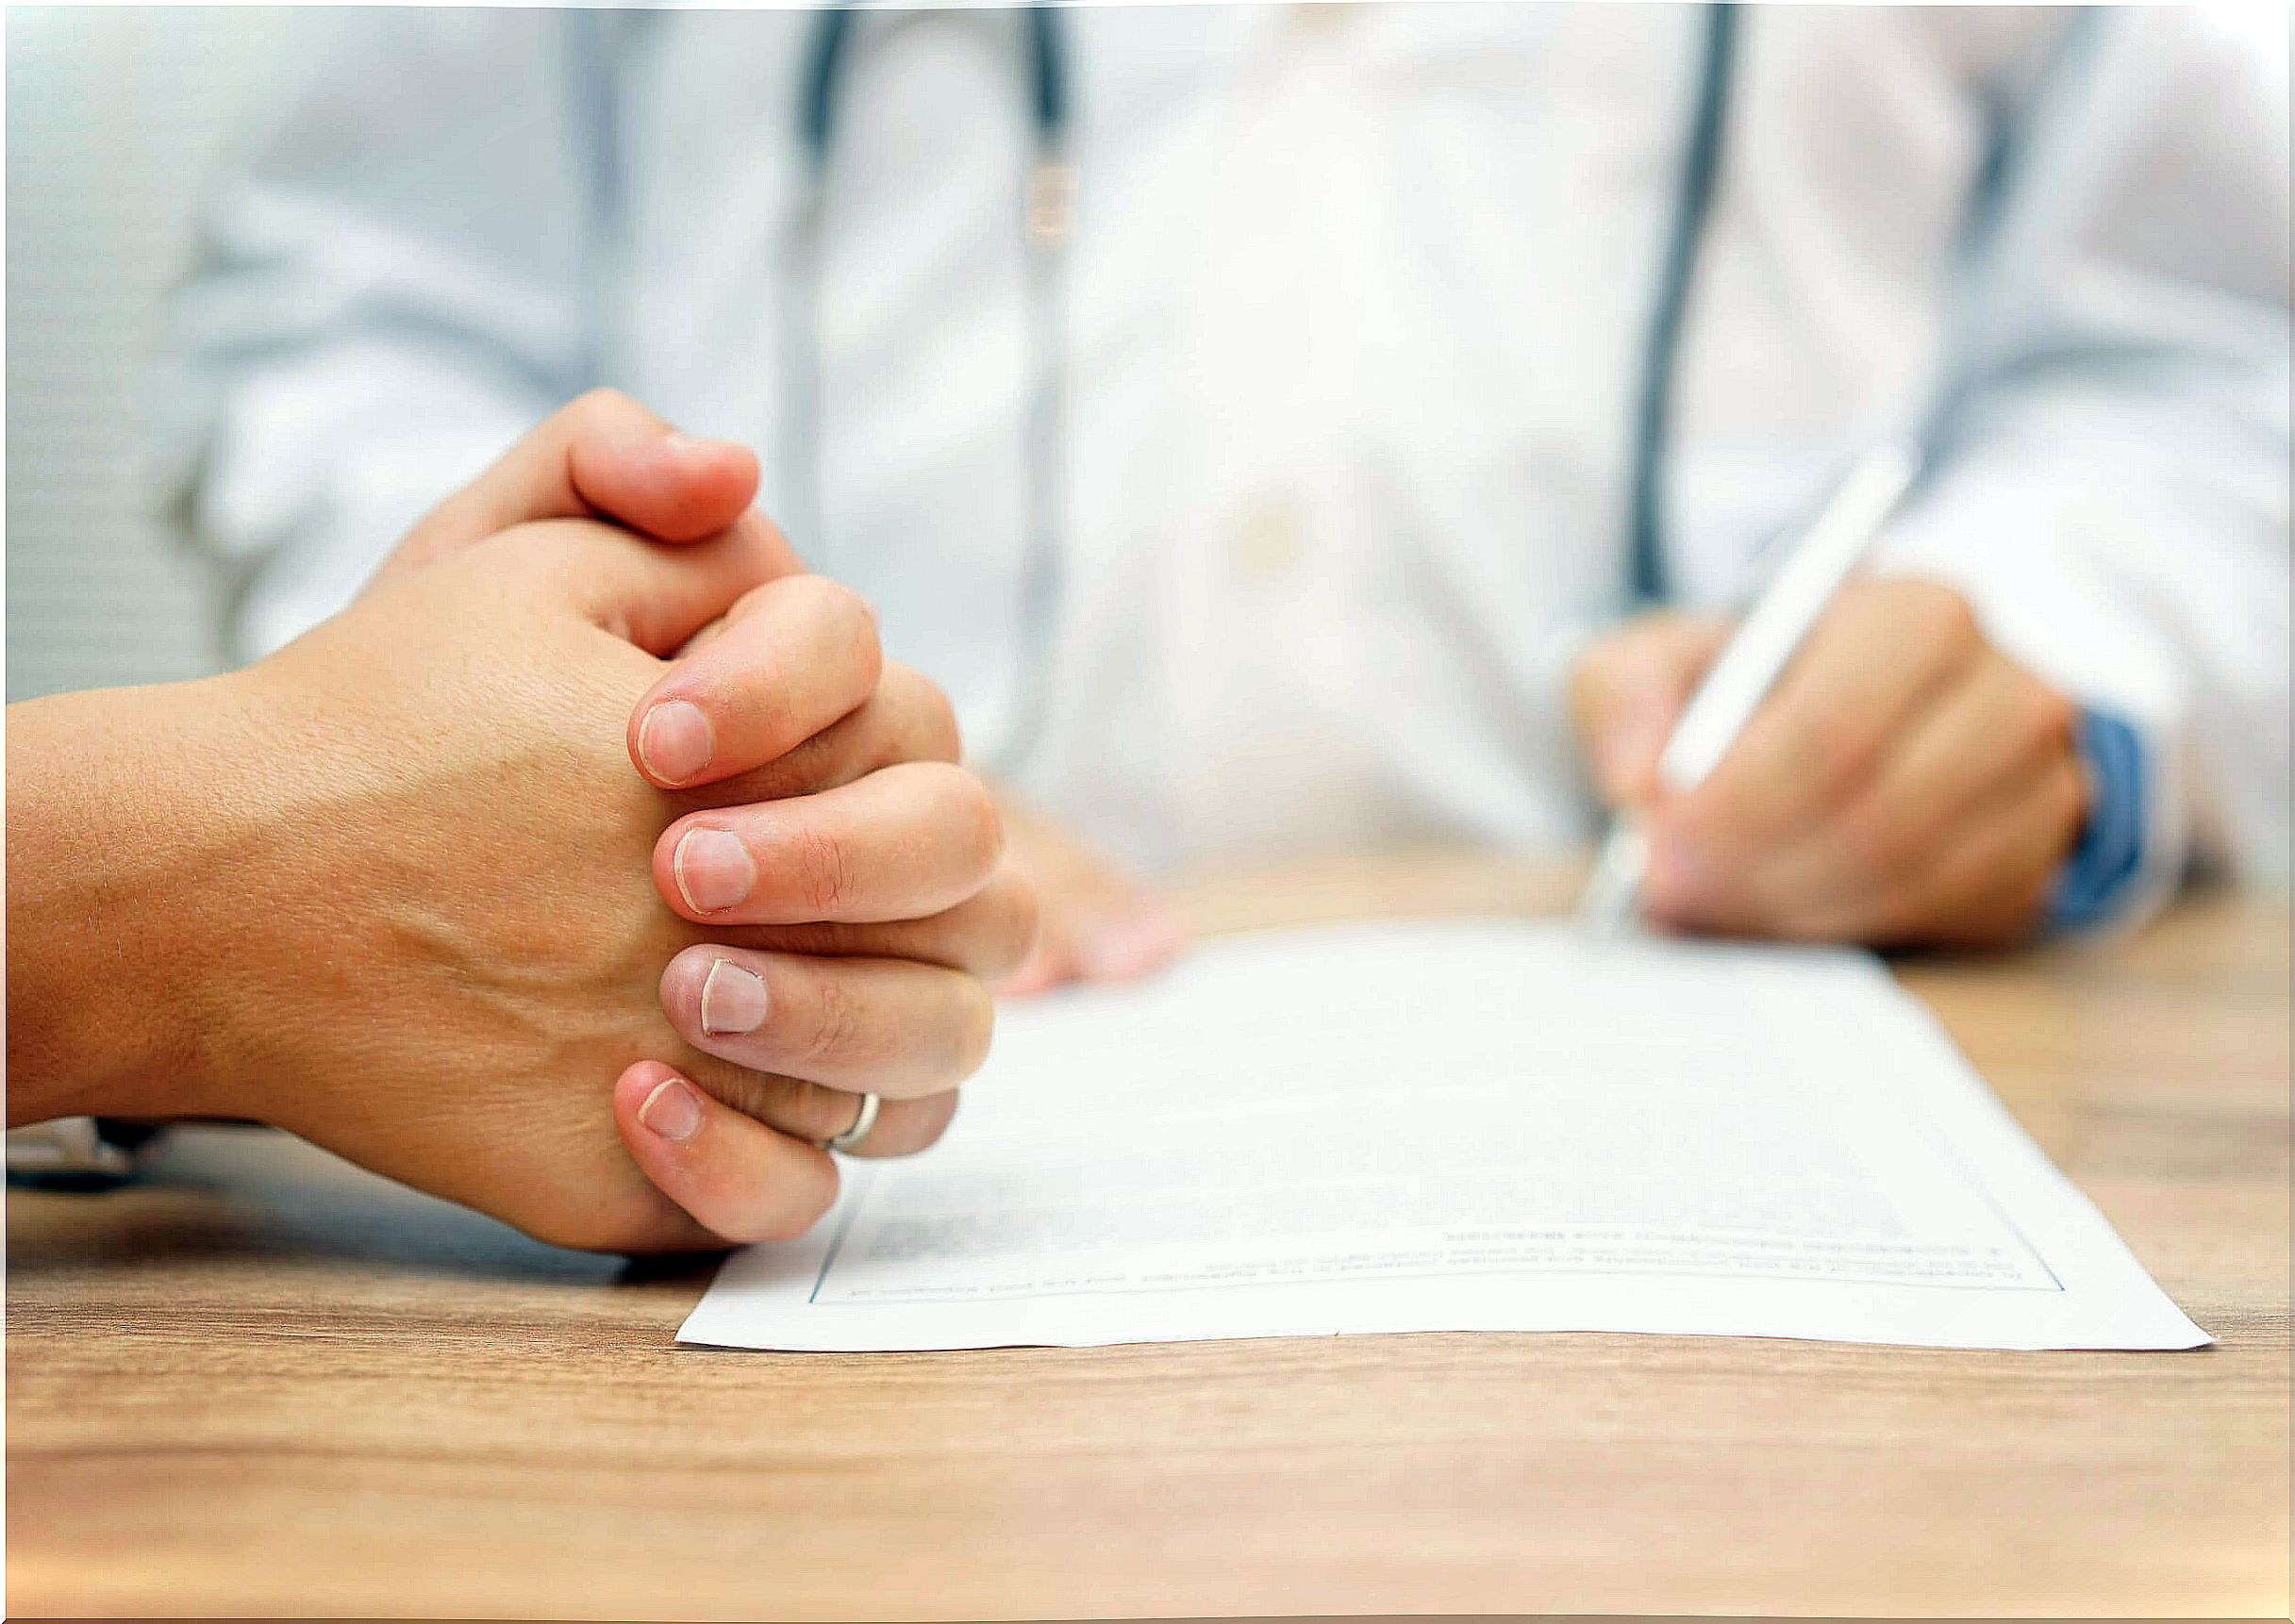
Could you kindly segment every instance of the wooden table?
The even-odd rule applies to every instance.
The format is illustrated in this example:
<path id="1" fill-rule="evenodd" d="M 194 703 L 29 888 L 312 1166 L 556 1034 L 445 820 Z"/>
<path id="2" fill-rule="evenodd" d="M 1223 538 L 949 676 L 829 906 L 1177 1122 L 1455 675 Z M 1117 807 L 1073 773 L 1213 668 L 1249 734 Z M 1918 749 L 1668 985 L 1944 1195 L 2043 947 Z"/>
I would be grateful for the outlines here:
<path id="1" fill-rule="evenodd" d="M 8 1597 L 9 1611 L 687 1617 L 984 1617 L 1453 1611 L 1813 1614 L 2286 1615 L 2288 1596 L 2288 915 L 2282 905 L 2219 896 L 2188 903 L 2131 942 L 2000 961 L 1907 964 L 1903 970 L 2035 1134 L 2219 1345 L 2192 1354 L 2006 1354 L 1630 1335 L 1430 1335 L 937 1354 L 779 1355 L 678 1349 L 671 1336 L 707 1278 L 703 1266 L 635 1267 L 553 1251 L 272 1135 L 215 1129 L 183 1135 L 148 1185 L 100 1198 L 9 1194 Z M 1433 858 L 1204 888 L 1196 911 L 1206 926 L 1363 911 L 1550 906 L 1566 878 Z"/>

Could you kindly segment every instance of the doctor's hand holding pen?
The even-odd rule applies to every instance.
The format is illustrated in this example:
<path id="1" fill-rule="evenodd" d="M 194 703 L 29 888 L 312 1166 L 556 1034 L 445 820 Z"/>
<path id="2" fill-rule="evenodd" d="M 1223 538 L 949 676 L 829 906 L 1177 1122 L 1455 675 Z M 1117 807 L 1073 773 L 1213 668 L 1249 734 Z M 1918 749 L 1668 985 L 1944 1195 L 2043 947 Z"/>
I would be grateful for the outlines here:
<path id="1" fill-rule="evenodd" d="M 1664 611 L 1639 617 L 1590 645 L 1575 667 L 1569 693 L 1581 741 L 1605 804 L 1635 820 L 1649 846 L 1641 905 L 1655 923 L 1686 931 L 1874 945 L 2005 946 L 2042 923 L 2054 886 L 2083 830 L 2090 792 L 2076 743 L 2077 707 L 1989 643 L 1965 597 L 1941 582 L 1904 577 L 1853 582 L 1840 590 L 1710 774 L 1683 793 L 1663 787 L 1658 759 L 1693 691 L 1732 634 L 1731 621 Z"/>
<path id="2" fill-rule="evenodd" d="M 984 1057 L 992 1013 L 984 980 L 1010 970 L 1033 938 L 1032 897 L 999 859 L 1003 836 L 989 792 L 960 767 L 949 706 L 931 684 L 880 658 L 872 614 L 855 595 L 802 569 L 751 502 L 757 465 L 739 447 L 681 439 L 627 400 L 600 394 L 560 412 L 415 529 L 351 607 L 256 666 L 196 683 L 62 695 L 9 707 L 8 1069 L 11 1124 L 65 1116 L 241 1118 L 282 1126 L 364 1165 L 567 1245 L 640 1252 L 793 1235 L 825 1211 L 838 1183 L 828 1146 L 887 1155 L 929 1145 L 953 1115 L 956 1086 Z"/>
<path id="3" fill-rule="evenodd" d="M 2028 937 L 2044 923 L 2088 818 L 2092 791 L 2077 737 L 2083 720 L 2072 702 L 1991 645 L 1966 598 L 1943 582 L 1904 577 L 1853 582 L 1839 591 L 1710 775 L 1684 793 L 1665 787 L 1658 761 L 1692 694 L 1737 628 L 1730 619 L 1663 610 L 1638 617 L 1589 645 L 1572 671 L 1569 699 L 1582 747 L 1605 805 L 1632 820 L 1649 844 L 1640 911 L 1657 927 L 1695 933 L 1871 945 L 1999 947 Z M 1154 892 L 1043 820 L 1007 806 L 1015 859 L 1038 887 L 1042 920 L 1036 948 L 1006 990 L 1033 991 L 1066 981 L 1122 981 L 1152 971 L 1181 951 L 1182 936 Z"/>

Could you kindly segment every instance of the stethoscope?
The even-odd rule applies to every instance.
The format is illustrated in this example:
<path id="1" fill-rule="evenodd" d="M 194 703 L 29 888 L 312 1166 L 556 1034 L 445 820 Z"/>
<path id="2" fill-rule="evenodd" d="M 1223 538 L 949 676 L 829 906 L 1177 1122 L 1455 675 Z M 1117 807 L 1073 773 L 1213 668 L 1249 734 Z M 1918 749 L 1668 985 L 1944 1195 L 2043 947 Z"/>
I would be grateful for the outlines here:
<path id="1" fill-rule="evenodd" d="M 1018 644 L 1011 721 L 988 760 L 1007 772 L 1025 757 L 1044 724 L 1062 579 L 1059 543 L 1066 521 L 1061 453 L 1066 435 L 1064 261 L 1073 221 L 1076 177 L 1068 157 L 1071 108 L 1066 24 L 1053 6 L 1037 0 L 1014 12 L 992 14 L 1020 31 L 1029 77 L 1028 113 L 1034 152 L 1020 221 L 1029 247 L 1031 362 L 1026 462 L 1029 500 L 1020 572 Z M 1682 154 L 1676 205 L 1665 241 L 1634 402 L 1626 539 L 1628 607 L 1662 603 L 1671 595 L 1664 501 L 1675 377 L 1684 317 L 1715 197 L 1738 38 L 1738 7 L 1726 0 L 1704 7 L 1696 91 Z M 814 432 L 820 390 L 818 304 L 822 228 L 841 85 L 849 76 L 858 14 L 839 5 L 815 14 L 800 83 L 798 129 L 808 182 L 788 331 L 796 349 L 786 421 L 793 446 L 788 467 L 812 474 L 811 503 L 794 502 L 801 544 L 819 538 L 821 466 Z M 2000 181 L 2017 154 L 2008 130 L 1998 135 L 1963 236 L 1964 260 L 2000 224 L 1986 213 L 2004 192 Z M 1903 431 L 1923 462 L 1953 392 L 1950 365 L 1942 362 Z M 2085 14 L 2068 36 L 2066 56 L 2090 53 L 2093 32 Z M 1973 292 L 1964 284 L 1955 296 L 1971 305 Z"/>
<path id="2" fill-rule="evenodd" d="M 1066 438 L 1066 321 L 1064 263 L 1073 218 L 1076 175 L 1067 155 L 1070 120 L 1068 53 L 1064 23 L 1056 9 L 1039 0 L 1014 12 L 991 14 L 992 25 L 1009 23 L 1021 32 L 1029 81 L 1028 108 L 1033 153 L 1019 224 L 1027 244 L 1029 360 L 1024 475 L 1028 496 L 1017 595 L 1020 654 L 1015 665 L 1011 709 L 1001 740 L 986 756 L 1007 773 L 1025 757 L 1043 727 L 1057 618 L 1066 498 L 1062 452 Z M 819 296 L 823 219 L 842 84 L 849 76 L 858 13 L 846 5 L 815 13 L 796 102 L 807 184 L 796 275 L 790 277 L 791 391 L 784 421 L 790 450 L 787 467 L 810 473 L 810 501 L 797 504 L 799 543 L 816 542 L 821 534 L 822 459 L 815 436 L 821 389 Z"/>

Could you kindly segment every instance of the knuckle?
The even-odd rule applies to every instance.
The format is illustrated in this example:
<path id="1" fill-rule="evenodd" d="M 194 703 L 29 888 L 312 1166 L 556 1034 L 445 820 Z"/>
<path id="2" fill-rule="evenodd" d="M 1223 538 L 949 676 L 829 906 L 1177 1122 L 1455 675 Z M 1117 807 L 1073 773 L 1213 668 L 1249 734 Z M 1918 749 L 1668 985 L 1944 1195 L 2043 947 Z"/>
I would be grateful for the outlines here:
<path id="1" fill-rule="evenodd" d="M 954 764 L 961 758 L 961 737 L 954 704 L 940 687 L 921 672 L 905 666 L 890 666 L 886 671 L 888 688 L 897 687 L 896 701 L 913 717 L 906 734 L 910 740 L 908 746 L 919 758 Z"/>
<path id="2" fill-rule="evenodd" d="M 854 876 L 850 853 L 841 840 L 809 821 L 800 821 L 791 837 L 793 886 L 798 902 L 815 918 L 829 918 L 840 914 L 854 893 Z"/>
<path id="3" fill-rule="evenodd" d="M 682 1061 L 691 1079 L 709 1096 L 732 1111 L 760 1121 L 770 1121 L 777 1112 L 785 1110 L 796 1085 L 790 1080 L 773 1073 L 764 1072 L 698 1051 Z"/>
<path id="4" fill-rule="evenodd" d="M 2028 748 L 2037 753 L 2052 752 L 2069 744 L 2076 724 L 2076 708 L 2067 697 L 2037 679 L 2025 678 L 2026 690 L 2020 704 L 2020 730 Z"/>
<path id="5" fill-rule="evenodd" d="M 1004 853 L 1005 839 L 1002 814 L 992 793 L 975 773 L 951 763 L 923 762 L 899 765 L 890 770 L 901 775 L 902 790 L 900 819 L 904 826 L 915 832 L 939 883 L 952 884 L 960 877 L 966 886 L 961 897 L 947 896 L 944 906 L 975 895 L 989 884 Z"/>
<path id="6" fill-rule="evenodd" d="M 849 1061 L 861 1045 L 865 1022 L 863 1011 L 833 964 L 823 966 L 800 1031 L 794 1035 L 800 1066 Z"/>
<path id="7" fill-rule="evenodd" d="M 1005 841 L 1004 822 L 993 794 L 976 774 L 949 765 L 943 768 L 946 826 L 984 883 L 1003 854 Z"/>
<path id="8" fill-rule="evenodd" d="M 1968 650 L 1982 642 L 1981 630 L 1974 609 L 1966 596 L 1955 588 L 1939 582 L 1921 581 L 1907 584 L 1919 588 L 1919 625 L 1930 644 L 1956 653 Z"/>
<path id="9" fill-rule="evenodd" d="M 807 613 L 817 618 L 828 630 L 831 642 L 845 669 L 853 672 L 863 691 L 873 689 L 883 674 L 883 655 L 875 613 L 866 599 L 851 588 L 829 577 L 816 574 L 790 578 L 790 587 L 806 597 Z"/>

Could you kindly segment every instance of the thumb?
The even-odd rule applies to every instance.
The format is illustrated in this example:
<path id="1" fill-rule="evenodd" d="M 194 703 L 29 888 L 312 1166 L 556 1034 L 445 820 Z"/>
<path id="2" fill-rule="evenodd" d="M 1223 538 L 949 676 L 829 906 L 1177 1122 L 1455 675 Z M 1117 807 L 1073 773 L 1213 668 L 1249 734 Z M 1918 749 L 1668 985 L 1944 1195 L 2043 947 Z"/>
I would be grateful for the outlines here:
<path id="1" fill-rule="evenodd" d="M 688 542 L 737 528 L 756 529 L 753 547 L 773 556 L 775 574 L 798 572 L 803 566 L 775 530 L 751 509 L 759 473 L 754 453 L 732 442 L 683 436 L 635 400 L 617 391 L 602 389 L 585 393 L 536 426 L 484 472 L 421 520 L 376 573 L 376 580 L 420 567 L 520 523 L 555 519 L 604 517 L 657 541 Z"/>
<path id="2" fill-rule="evenodd" d="M 1591 644 L 1581 656 L 1570 682 L 1570 702 L 1578 735 L 1603 800 L 1612 806 L 1637 807 L 1649 804 L 1659 790 L 1655 768 L 1669 735 L 1694 688 L 1734 628 L 1726 620 L 1666 611 L 1636 619 Z"/>

